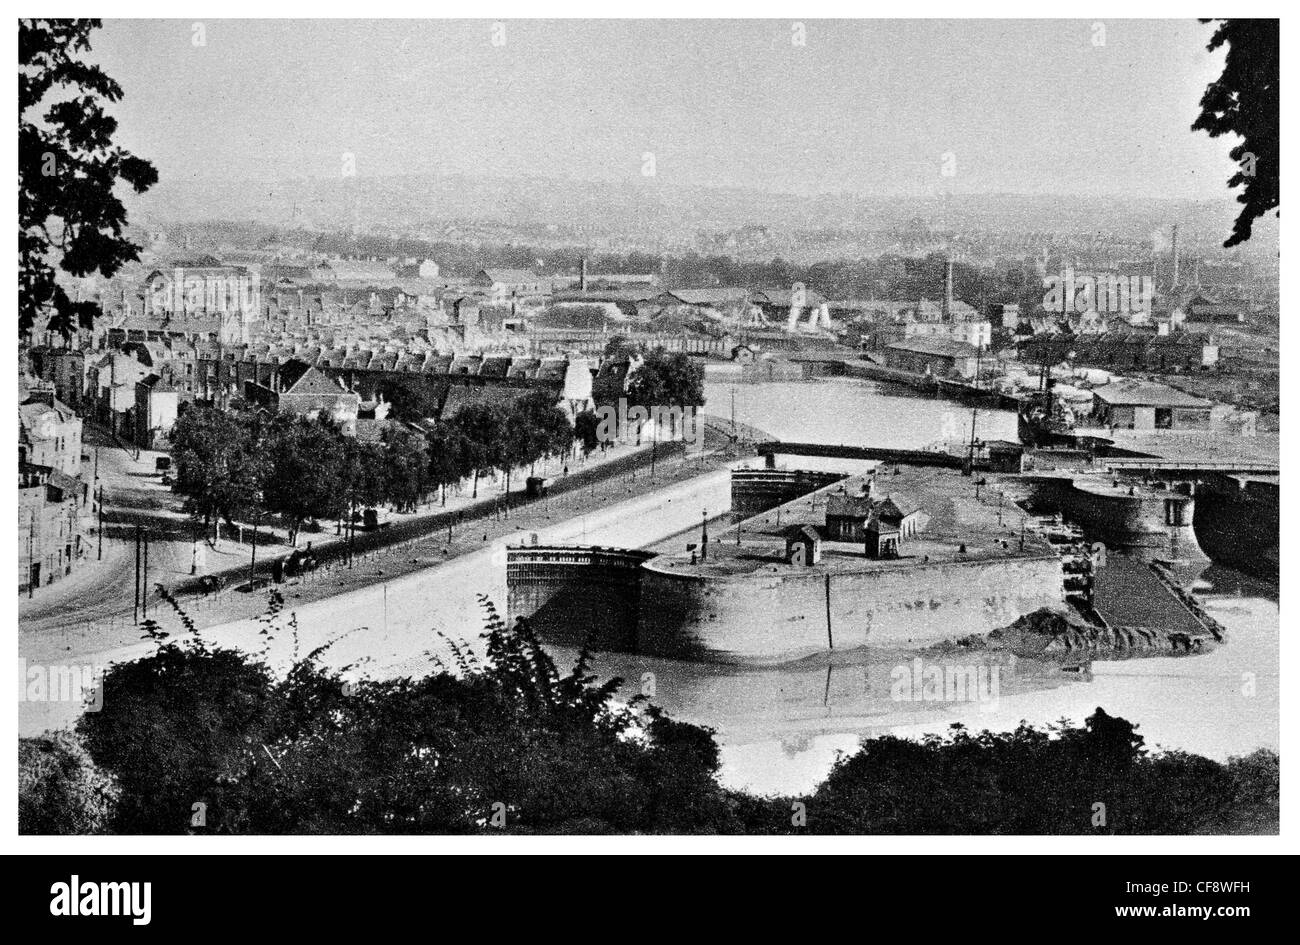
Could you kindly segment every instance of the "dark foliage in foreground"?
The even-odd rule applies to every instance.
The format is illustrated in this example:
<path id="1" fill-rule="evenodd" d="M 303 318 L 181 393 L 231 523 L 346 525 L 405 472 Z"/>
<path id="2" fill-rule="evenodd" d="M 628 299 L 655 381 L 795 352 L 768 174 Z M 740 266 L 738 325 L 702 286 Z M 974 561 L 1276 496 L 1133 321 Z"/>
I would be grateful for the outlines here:
<path id="1" fill-rule="evenodd" d="M 488 604 L 485 661 L 450 640 L 455 664 L 424 678 L 353 682 L 319 664 L 322 646 L 279 675 L 256 659 L 197 640 L 177 645 L 153 622 L 147 629 L 157 652 L 107 672 L 102 710 L 82 716 L 76 734 L 20 740 L 20 829 L 25 832 L 212 833 L 868 833 L 1259 833 L 1278 830 L 1278 756 L 1264 750 L 1225 765 L 1185 753 L 1148 753 L 1132 725 L 1099 710 L 1081 727 L 1069 724 L 974 735 L 957 726 L 947 737 L 873 739 L 838 761 L 826 780 L 807 797 L 763 798 L 725 789 L 715 780 L 720 758 L 711 730 L 670 719 L 639 697 L 617 703 L 618 679 L 598 684 L 584 654 L 570 672 L 562 674 L 524 623 L 507 628 Z"/>
<path id="2" fill-rule="evenodd" d="M 59 280 L 55 267 L 76 278 L 95 274 L 111 279 L 124 264 L 138 259 L 138 247 L 125 236 L 126 211 L 115 189 L 121 183 L 142 194 L 158 181 L 155 167 L 116 144 L 117 121 L 108 110 L 123 97 L 120 85 L 85 57 L 91 47 L 91 34 L 101 23 L 93 19 L 23 19 L 18 22 L 18 86 L 19 332 L 46 329 L 68 337 L 80 328 L 91 328 L 99 307 L 95 301 L 71 298 Z"/>
<path id="3" fill-rule="evenodd" d="M 1240 189 L 1236 199 L 1243 207 L 1224 246 L 1229 248 L 1251 239 L 1254 221 L 1277 209 L 1280 203 L 1280 21 L 1275 19 L 1221 19 L 1205 21 L 1215 26 L 1206 48 L 1210 53 L 1226 46 L 1226 55 L 1222 74 L 1208 86 L 1200 102 L 1201 110 L 1191 129 L 1207 132 L 1213 138 L 1229 133 L 1241 139 L 1228 153 L 1238 167 L 1227 183 L 1230 190 Z"/>

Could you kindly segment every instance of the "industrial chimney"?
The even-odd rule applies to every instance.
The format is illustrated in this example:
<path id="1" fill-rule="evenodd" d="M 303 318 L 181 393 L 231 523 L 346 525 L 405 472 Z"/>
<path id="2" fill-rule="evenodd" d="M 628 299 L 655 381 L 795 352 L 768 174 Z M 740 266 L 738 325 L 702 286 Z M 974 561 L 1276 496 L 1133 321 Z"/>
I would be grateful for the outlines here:
<path id="1" fill-rule="evenodd" d="M 942 303 L 942 320 L 947 323 L 951 318 L 951 305 L 953 294 L 953 262 L 950 255 L 947 260 L 944 297 Z"/>
<path id="2" fill-rule="evenodd" d="M 1179 228 L 1178 224 L 1174 224 L 1172 230 L 1172 277 L 1171 290 L 1178 288 L 1179 278 L 1179 265 L 1178 236 Z"/>

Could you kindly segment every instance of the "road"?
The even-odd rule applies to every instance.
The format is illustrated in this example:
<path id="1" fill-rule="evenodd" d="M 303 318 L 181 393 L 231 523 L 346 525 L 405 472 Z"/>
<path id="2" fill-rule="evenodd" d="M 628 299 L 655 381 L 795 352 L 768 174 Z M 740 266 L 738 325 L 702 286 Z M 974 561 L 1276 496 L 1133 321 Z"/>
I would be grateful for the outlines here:
<path id="1" fill-rule="evenodd" d="M 89 536 L 88 559 L 65 578 L 37 590 L 33 597 L 19 597 L 19 623 L 25 632 L 69 628 L 79 624 L 116 622 L 131 614 L 135 590 L 135 528 L 140 525 L 149 536 L 149 581 L 169 584 L 190 574 L 194 544 L 188 520 L 181 508 L 181 499 L 164 486 L 155 470 L 155 460 L 165 453 L 141 450 L 137 459 L 133 451 L 118 445 L 104 430 L 89 423 L 85 424 L 85 447 L 90 456 L 87 478 L 93 478 L 97 453 L 99 484 L 103 486 L 105 511 L 101 561 L 98 555 L 98 535 Z M 228 541 L 206 551 L 208 570 L 233 567 L 248 561 L 249 550 Z"/>
<path id="2" fill-rule="evenodd" d="M 270 641 L 259 633 L 267 624 L 254 616 L 200 629 L 202 637 L 212 643 L 262 653 L 269 664 L 283 669 L 298 655 L 333 641 L 323 658 L 325 664 L 373 676 L 422 674 L 430 670 L 429 651 L 446 657 L 449 651 L 439 632 L 454 640 L 466 640 L 478 649 L 484 616 L 476 595 L 487 594 L 505 615 L 505 547 L 534 531 L 542 542 L 604 544 L 637 547 L 654 543 L 699 523 L 702 509 L 721 514 L 730 506 L 729 469 L 724 467 L 618 501 L 598 496 L 585 513 L 552 524 L 529 520 L 481 548 L 440 564 L 436 557 L 414 558 L 416 570 L 390 579 L 372 563 L 364 565 L 374 583 L 315 600 L 294 602 L 274 622 Z M 98 648 L 88 639 L 65 652 L 60 639 L 49 639 L 47 648 L 25 647 L 23 655 L 31 660 L 101 666 L 146 655 L 153 645 L 136 639 L 138 631 Z M 20 702 L 20 734 L 33 734 L 50 727 L 71 724 L 81 707 L 75 702 Z M 178 637 L 184 636 L 177 620 L 160 614 L 159 621 Z M 267 595 L 258 593 L 256 603 L 264 607 Z M 289 621 L 296 616 L 296 640 Z"/>

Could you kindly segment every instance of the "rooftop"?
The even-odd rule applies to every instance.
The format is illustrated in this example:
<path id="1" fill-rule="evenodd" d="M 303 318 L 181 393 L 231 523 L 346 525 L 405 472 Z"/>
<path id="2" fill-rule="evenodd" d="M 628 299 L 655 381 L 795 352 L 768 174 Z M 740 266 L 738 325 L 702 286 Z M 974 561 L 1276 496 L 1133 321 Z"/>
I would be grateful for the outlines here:
<path id="1" fill-rule="evenodd" d="M 915 337 L 888 345 L 886 350 L 895 350 L 920 354 L 957 358 L 975 358 L 978 353 L 975 347 L 966 342 L 952 339 L 935 337 Z"/>
<path id="2" fill-rule="evenodd" d="M 896 504 L 924 509 L 931 519 L 923 532 L 902 542 L 901 558 L 890 560 L 867 558 L 862 543 L 834 541 L 822 534 L 822 559 L 814 566 L 790 565 L 785 559 L 785 540 L 806 525 L 817 529 L 824 523 L 828 503 L 840 495 L 841 483 L 835 483 L 809 495 L 740 523 L 740 545 L 736 541 L 736 526 L 710 533 L 707 561 L 691 564 L 690 552 L 679 550 L 685 541 L 698 541 L 698 536 L 673 538 L 671 548 L 645 565 L 652 570 L 698 577 L 736 578 L 768 573 L 787 576 L 836 574 L 999 559 L 1038 558 L 1055 554 L 1047 543 L 1031 531 L 1025 537 L 1024 550 L 1020 549 L 1022 513 L 1010 502 L 1003 503 L 1001 525 L 996 492 L 985 490 L 976 501 L 974 481 L 955 470 L 900 466 L 877 472 L 875 492 L 896 499 Z M 842 482 L 850 498 L 860 492 L 869 475 L 856 475 Z"/>
<path id="3" fill-rule="evenodd" d="M 1208 408 L 1212 406 L 1211 401 L 1196 397 L 1168 386 L 1151 382 L 1126 379 L 1115 381 L 1093 389 L 1093 394 L 1097 399 L 1111 406 L 1146 406 L 1165 407 Z"/>

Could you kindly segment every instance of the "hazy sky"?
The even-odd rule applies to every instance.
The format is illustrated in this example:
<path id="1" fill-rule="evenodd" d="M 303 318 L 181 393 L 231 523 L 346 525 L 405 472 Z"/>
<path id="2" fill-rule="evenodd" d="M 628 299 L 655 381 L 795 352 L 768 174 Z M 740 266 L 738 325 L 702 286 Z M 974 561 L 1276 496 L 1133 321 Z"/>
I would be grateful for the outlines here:
<path id="1" fill-rule="evenodd" d="M 124 144 L 155 162 L 164 177 L 276 178 L 340 175 L 345 152 L 355 155 L 357 174 L 437 173 L 643 181 L 643 155 L 653 153 L 657 182 L 755 187 L 778 191 L 925 194 L 943 191 L 1225 197 L 1231 141 L 1189 131 L 1204 86 L 1220 71 L 1221 55 L 1204 52 L 1210 29 L 1191 20 L 1105 20 L 1104 45 L 1095 45 L 1096 28 L 1091 20 L 805 21 L 805 45 L 795 45 L 797 25 L 789 21 L 506 21 L 502 38 L 491 21 L 203 20 L 205 46 L 194 45 L 194 21 L 107 21 L 92 53 L 124 87 L 125 99 L 116 108 Z"/>

